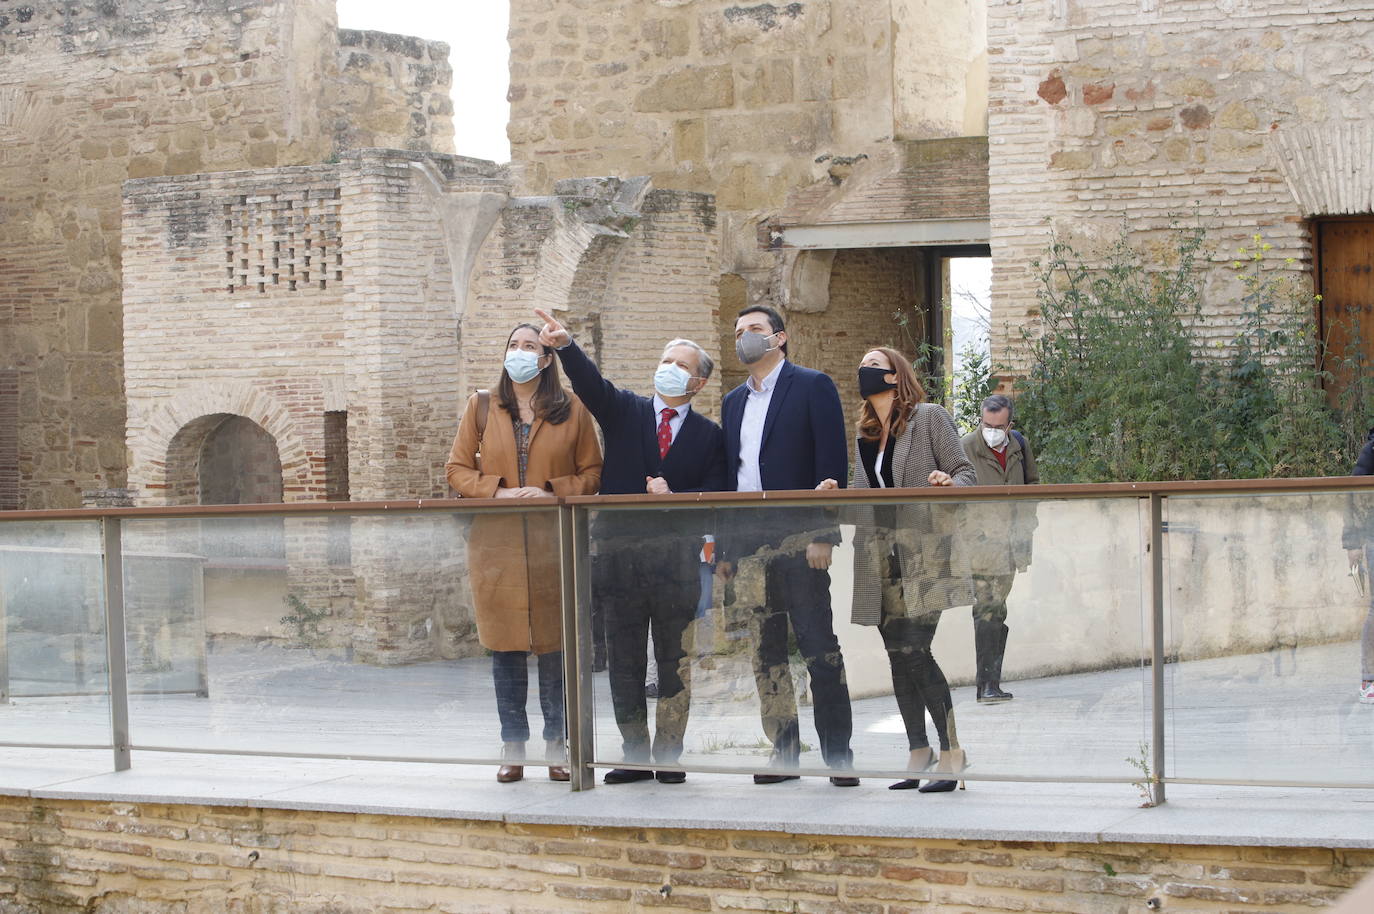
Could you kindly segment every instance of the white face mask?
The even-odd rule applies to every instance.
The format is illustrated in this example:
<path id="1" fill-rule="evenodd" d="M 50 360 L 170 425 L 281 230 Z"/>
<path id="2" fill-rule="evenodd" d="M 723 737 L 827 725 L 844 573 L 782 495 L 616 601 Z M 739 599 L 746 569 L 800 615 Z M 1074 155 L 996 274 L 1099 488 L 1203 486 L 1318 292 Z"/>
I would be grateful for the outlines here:
<path id="1" fill-rule="evenodd" d="M 691 377 L 684 369 L 673 363 L 664 363 L 659 366 L 654 375 L 654 389 L 661 397 L 680 397 L 688 394 Z"/>
<path id="2" fill-rule="evenodd" d="M 1007 440 L 1007 433 L 1005 429 L 982 427 L 982 433 L 983 439 L 990 448 L 999 449 L 1005 445 Z"/>
<path id="3" fill-rule="evenodd" d="M 539 356 L 532 352 L 524 350 L 512 350 L 507 353 L 504 362 L 504 366 L 507 373 L 515 383 L 525 383 L 540 373 Z"/>

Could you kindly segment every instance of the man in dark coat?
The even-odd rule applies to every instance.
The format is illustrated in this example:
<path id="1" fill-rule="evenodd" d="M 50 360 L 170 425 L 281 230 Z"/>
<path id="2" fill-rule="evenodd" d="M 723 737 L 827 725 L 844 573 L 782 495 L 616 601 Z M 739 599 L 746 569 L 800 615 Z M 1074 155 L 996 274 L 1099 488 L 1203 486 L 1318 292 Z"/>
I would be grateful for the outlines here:
<path id="1" fill-rule="evenodd" d="M 829 570 L 833 546 L 839 541 L 838 526 L 819 508 L 754 508 L 718 512 L 723 529 L 721 574 L 731 574 L 734 560 L 763 549 L 778 549 L 789 536 L 808 534 L 804 550 L 786 549 L 766 561 L 764 605 L 753 608 L 757 629 L 755 670 L 763 727 L 773 746 L 773 766 L 781 770 L 755 774 L 755 783 L 766 784 L 797 778 L 784 770 L 798 764 L 800 752 L 798 713 L 788 666 L 789 624 L 810 675 L 815 721 L 825 764 L 841 772 L 852 767 L 852 712 L 843 659 L 833 625 Z M 831 377 L 794 364 L 786 359 L 787 336 L 781 315 L 767 306 L 750 306 L 739 313 L 736 325 L 737 354 L 750 371 L 749 379 L 724 397 L 722 412 L 729 487 L 741 491 L 814 489 L 824 480 L 848 481 L 848 444 L 841 403 Z M 840 772 L 829 779 L 837 786 L 857 786 L 858 778 Z"/>
<path id="2" fill-rule="evenodd" d="M 627 763 L 675 765 L 681 756 L 690 700 L 690 662 L 687 642 L 700 595 L 699 564 L 705 529 L 696 529 L 704 512 L 599 511 L 593 530 L 592 604 L 603 615 L 612 702 Z M 668 342 L 653 380 L 653 398 L 620 389 L 604 378 L 561 323 L 545 311 L 535 310 L 544 323 L 540 341 L 554 348 L 574 391 L 602 428 L 605 454 L 600 494 L 658 494 L 718 491 L 726 487 L 722 428 L 691 407 L 690 400 L 704 388 L 713 370 L 713 361 L 700 345 L 680 338 Z M 682 771 L 617 768 L 606 773 L 605 783 L 617 784 L 654 778 L 665 784 L 685 781 Z M 645 687 L 649 635 L 651 630 L 658 676 L 654 739 L 650 744 Z"/>

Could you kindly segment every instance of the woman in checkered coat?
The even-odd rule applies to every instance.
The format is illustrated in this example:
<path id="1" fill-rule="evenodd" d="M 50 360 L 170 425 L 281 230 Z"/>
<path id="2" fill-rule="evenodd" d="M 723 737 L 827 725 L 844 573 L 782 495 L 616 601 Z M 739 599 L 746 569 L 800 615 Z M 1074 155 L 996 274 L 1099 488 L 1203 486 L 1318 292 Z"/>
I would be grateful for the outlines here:
<path id="1" fill-rule="evenodd" d="M 958 506 L 920 499 L 859 510 L 856 517 L 854 585 L 852 623 L 878 627 L 890 662 L 894 691 L 907 733 L 910 752 L 908 770 L 914 773 L 935 769 L 938 776 L 919 788 L 922 793 L 953 790 L 957 773 L 965 767 L 965 754 L 958 746 L 950 688 L 930 649 L 943 609 L 973 604 L 972 576 L 958 536 Z M 862 399 L 850 488 L 895 488 L 975 484 L 977 473 L 965 455 L 952 419 L 942 407 L 928 402 L 907 358 L 893 349 L 881 348 L 867 352 L 858 371 Z M 925 718 L 929 711 L 940 745 L 938 760 L 927 737 Z M 891 785 L 893 790 L 917 788 L 920 779 L 913 777 Z"/>

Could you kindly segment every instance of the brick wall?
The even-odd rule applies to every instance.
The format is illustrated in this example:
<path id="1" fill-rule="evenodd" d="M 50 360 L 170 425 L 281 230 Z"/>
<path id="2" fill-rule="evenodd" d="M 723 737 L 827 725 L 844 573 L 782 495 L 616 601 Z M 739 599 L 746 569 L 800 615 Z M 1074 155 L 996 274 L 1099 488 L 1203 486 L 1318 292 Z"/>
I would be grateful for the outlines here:
<path id="1" fill-rule="evenodd" d="M 856 372 L 864 354 L 878 346 L 890 346 L 915 358 L 914 344 L 905 338 L 896 316 L 900 313 L 911 319 L 919 303 L 918 282 L 922 265 L 918 249 L 873 249 L 845 249 L 836 253 L 831 268 L 828 308 L 814 313 L 791 311 L 786 316 L 789 338 L 789 356 L 797 363 L 829 372 L 837 384 L 846 415 L 846 429 L 855 429 L 859 399 Z M 920 330 L 913 326 L 911 332 L 920 339 Z"/>
<path id="2" fill-rule="evenodd" d="M 1306 911 L 1327 907 L 1374 867 L 1371 851 L 1142 844 L 969 841 L 843 837 L 748 832 L 519 824 L 299 811 L 0 797 L 0 908 L 62 914 L 237 912 L 257 914 L 361 914 L 415 912 L 461 914 L 625 911 L 632 909 L 793 912 L 802 914 L 911 914 L 915 912 L 1050 911 L 1060 914 L 1135 914 L 1153 897 L 1168 912 Z"/>
<path id="3" fill-rule="evenodd" d="M 0 15 L 0 246 L 1 313 L 11 314 L 10 332 L 0 344 L 0 363 L 19 371 L 21 380 L 19 458 L 23 507 L 79 507 L 81 490 L 121 487 L 126 479 L 122 374 L 120 186 L 127 179 L 323 162 L 336 152 L 337 118 L 350 116 L 368 128 L 365 136 L 342 138 L 382 144 L 419 143 L 421 126 L 439 149 L 451 142 L 451 122 L 443 112 L 446 63 L 429 60 L 433 73 L 407 70 L 387 84 L 373 78 L 367 68 L 339 71 L 340 47 L 333 0 L 235 0 L 231 2 L 140 0 L 115 4 L 29 5 Z M 367 117 L 404 109 L 395 133 Z M 364 114 L 340 112 L 365 90 L 369 109 Z M 424 124 L 411 118 L 413 108 L 424 108 Z M 420 42 L 425 54 L 435 54 L 435 46 Z"/>
<path id="4" fill-rule="evenodd" d="M 994 357 L 1011 349 L 1018 327 L 1035 317 L 1033 261 L 1055 230 L 1089 249 L 1128 226 L 1134 241 L 1147 247 L 1160 240 L 1174 217 L 1208 226 L 1216 249 L 1207 279 L 1205 338 L 1229 338 L 1242 294 L 1228 263 L 1256 231 L 1264 235 L 1273 268 L 1302 278 L 1310 269 L 1312 252 L 1306 217 L 1368 210 L 1374 180 L 1367 170 L 1348 166 L 1343 153 L 1358 148 L 1374 113 L 1370 84 L 1374 69 L 1368 50 L 1374 42 L 1374 7 L 1367 2 L 1266 0 L 1226 5 L 1163 0 L 1145 4 L 1120 0 L 1077 0 L 1061 4 L 1027 4 L 1012 0 L 991 0 L 989 5 L 990 113 Z"/>
<path id="5" fill-rule="evenodd" d="M 18 457 L 19 421 L 19 372 L 13 369 L 0 370 L 0 510 L 16 508 L 21 504 L 20 479 Z"/>

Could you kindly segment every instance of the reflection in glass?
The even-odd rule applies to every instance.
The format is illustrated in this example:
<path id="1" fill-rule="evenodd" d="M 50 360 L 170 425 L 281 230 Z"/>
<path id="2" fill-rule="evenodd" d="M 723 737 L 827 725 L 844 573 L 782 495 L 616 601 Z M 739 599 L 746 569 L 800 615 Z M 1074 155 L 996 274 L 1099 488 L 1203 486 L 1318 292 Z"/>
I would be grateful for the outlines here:
<path id="1" fill-rule="evenodd" d="M 1145 621 L 1142 606 L 1142 521 L 1137 498 L 1041 501 L 912 502 L 883 535 L 913 557 L 912 598 L 888 599 L 894 610 L 905 605 L 911 643 L 933 655 L 951 687 L 953 727 L 944 727 L 952 745 L 969 752 L 969 775 L 1131 778 L 1148 732 Z M 823 732 L 827 686 L 818 682 L 801 640 L 785 630 L 762 658 L 758 645 L 770 621 L 791 621 L 767 608 L 780 592 L 799 591 L 802 605 L 828 603 L 852 721 L 853 770 L 891 773 L 906 770 L 919 717 L 933 746 L 943 729 L 924 701 L 920 680 L 894 687 L 889 654 L 877 625 L 854 623 L 872 612 L 854 603 L 855 578 L 881 571 L 864 536 L 877 537 L 879 527 L 851 503 L 833 516 L 810 507 L 602 508 L 595 515 L 633 518 L 656 535 L 633 538 L 601 536 L 594 517 L 591 536 L 599 571 L 633 594 L 686 575 L 661 570 L 684 556 L 696 559 L 698 616 L 684 636 L 681 669 L 691 688 L 681 763 L 684 767 L 755 773 L 831 767 Z M 976 576 L 992 567 L 974 560 L 1000 518 L 1025 510 L 1027 535 L 1033 539 L 1033 562 L 1010 578 L 1003 602 L 1009 637 L 1000 677 L 1016 700 L 977 703 Z M 610 766 L 632 761 L 612 701 L 611 677 L 638 673 L 598 672 L 594 679 L 597 763 Z M 734 577 L 705 578 L 699 545 L 707 533 L 723 544 L 721 555 L 735 554 Z M 825 581 L 805 564 L 805 545 L 826 528 L 839 536 Z M 779 761 L 789 725 L 795 726 L 795 756 Z M 646 678 L 653 681 L 657 644 L 645 653 Z M 737 545 L 753 538 L 752 552 Z"/>
<path id="2" fill-rule="evenodd" d="M 315 516 L 211 517 L 192 519 L 127 518 L 124 523 L 132 743 L 140 747 L 498 761 L 501 739 L 491 654 L 479 642 L 473 589 L 537 581 L 553 590 L 556 621 L 559 579 L 556 508 L 512 514 L 404 513 Z M 518 575 L 479 548 L 479 522 L 513 521 L 528 540 L 542 544 Z M 528 716 L 539 719 L 538 693 L 529 696 Z"/>
<path id="3" fill-rule="evenodd" d="M 1166 571 L 1170 702 L 1167 774 L 1173 777 L 1364 784 L 1374 783 L 1368 762 L 1374 746 L 1374 705 L 1362 701 L 1364 680 L 1374 674 L 1366 663 L 1371 602 L 1366 574 L 1374 525 L 1374 495 L 1365 492 L 1211 497 L 1170 496 L 1167 501 Z"/>
<path id="4" fill-rule="evenodd" d="M 11 743 L 72 744 L 108 744 L 110 739 L 107 660 L 103 604 L 103 573 L 98 522 L 17 522 L 0 525 L 0 605 L 4 608 L 0 633 L 0 741 Z"/>

